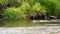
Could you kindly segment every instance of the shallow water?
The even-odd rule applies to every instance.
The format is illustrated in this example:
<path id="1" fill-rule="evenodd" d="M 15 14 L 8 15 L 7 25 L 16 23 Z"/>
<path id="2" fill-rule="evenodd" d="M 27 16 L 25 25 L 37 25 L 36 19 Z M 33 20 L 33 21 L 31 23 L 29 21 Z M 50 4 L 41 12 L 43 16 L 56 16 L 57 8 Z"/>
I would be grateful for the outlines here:
<path id="1" fill-rule="evenodd" d="M 44 26 L 37 26 L 25 27 L 20 27 L 8 28 L 0 28 L 0 34 L 60 34 L 60 26 L 54 26 L 56 25 L 52 26 L 46 26 L 48 25 Z"/>
<path id="2" fill-rule="evenodd" d="M 60 22 L 60 19 L 52 19 L 50 20 L 32 20 L 32 22 Z"/>

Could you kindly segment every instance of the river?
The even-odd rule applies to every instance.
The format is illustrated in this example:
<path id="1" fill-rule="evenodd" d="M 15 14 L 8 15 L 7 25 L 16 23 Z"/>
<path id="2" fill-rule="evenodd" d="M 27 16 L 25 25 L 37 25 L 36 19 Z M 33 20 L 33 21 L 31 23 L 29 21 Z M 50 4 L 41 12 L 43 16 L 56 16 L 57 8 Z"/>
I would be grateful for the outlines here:
<path id="1" fill-rule="evenodd" d="M 0 27 L 0 34 L 60 34 L 60 25 L 53 25 L 49 24 L 51 25 L 40 26 L 36 26 L 26 27 L 12 27 L 8 28 L 4 27 Z"/>

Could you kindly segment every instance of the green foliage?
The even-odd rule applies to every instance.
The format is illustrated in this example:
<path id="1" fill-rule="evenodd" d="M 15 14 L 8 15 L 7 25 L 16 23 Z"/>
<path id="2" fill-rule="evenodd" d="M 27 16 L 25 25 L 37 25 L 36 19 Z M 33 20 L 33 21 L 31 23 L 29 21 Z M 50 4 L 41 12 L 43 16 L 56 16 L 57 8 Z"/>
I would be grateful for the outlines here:
<path id="1" fill-rule="evenodd" d="M 22 6 L 18 7 L 19 8 L 12 7 L 5 9 L 3 13 L 4 17 L 5 18 L 11 20 L 23 19 L 24 18 L 25 19 L 26 18 L 27 10 L 29 10 L 30 7 L 29 4 L 25 3 L 25 5 L 23 2 Z"/>
<path id="2" fill-rule="evenodd" d="M 60 2 L 60 1 L 56 0 L 38 0 L 41 4 L 43 6 L 46 8 L 48 14 L 49 12 L 50 15 L 54 15 L 58 14 L 59 16 L 60 13 L 59 14 L 56 12 L 60 12 L 60 9 L 60 8 L 57 7 L 60 7 Z"/>
<path id="3" fill-rule="evenodd" d="M 19 7 L 18 8 L 18 9 L 23 17 L 26 18 L 26 16 L 27 16 L 29 11 L 27 10 L 30 10 L 30 5 L 27 3 L 23 2 L 21 6 Z"/>
<path id="4" fill-rule="evenodd" d="M 49 15 L 53 15 L 59 17 L 60 17 L 60 1 L 58 0 L 0 0 L 0 5 L 9 4 L 7 3 L 14 4 L 12 6 L 14 7 L 11 7 L 5 8 L 4 12 L 3 10 L 4 18 L 6 17 L 8 19 L 14 20 L 17 19 L 21 18 L 19 19 L 24 18 L 25 20 L 26 16 L 31 15 L 33 15 L 33 16 L 38 15 L 36 13 L 38 12 L 39 15 L 41 13 L 45 15 L 47 12 Z M 15 8 L 14 5 L 17 5 L 18 3 L 19 7 Z"/>
<path id="5" fill-rule="evenodd" d="M 4 4 L 6 1 L 7 0 L 0 0 L 0 4 Z"/>
<path id="6" fill-rule="evenodd" d="M 41 6 L 41 5 L 39 2 L 35 3 L 35 5 L 33 5 L 31 11 L 31 15 L 34 15 L 32 16 L 37 15 L 38 12 L 39 16 L 41 14 L 46 14 L 46 9 L 45 11 L 46 8 Z"/>
<path id="7" fill-rule="evenodd" d="M 20 11 L 16 10 L 18 9 L 13 7 L 12 8 L 8 8 L 4 10 L 3 14 L 5 19 L 11 20 L 15 20 L 20 18 L 21 16 L 20 15 Z"/>
<path id="8" fill-rule="evenodd" d="M 55 11 L 55 13 L 57 17 L 60 17 L 59 14 L 60 16 L 60 1 L 55 1 L 56 6 Z"/>
<path id="9" fill-rule="evenodd" d="M 41 7 L 40 3 L 36 3 L 36 4 L 32 6 L 32 10 L 34 11 L 38 11 L 42 8 Z"/>

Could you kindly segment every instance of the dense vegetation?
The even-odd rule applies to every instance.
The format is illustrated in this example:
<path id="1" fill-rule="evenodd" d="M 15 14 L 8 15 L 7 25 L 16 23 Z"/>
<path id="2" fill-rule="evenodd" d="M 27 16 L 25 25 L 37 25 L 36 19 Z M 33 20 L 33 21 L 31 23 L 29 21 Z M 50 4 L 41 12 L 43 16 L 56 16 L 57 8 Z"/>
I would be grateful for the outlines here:
<path id="1" fill-rule="evenodd" d="M 0 15 L 2 19 L 2 16 L 4 20 L 16 20 L 29 19 L 30 16 L 34 16 L 33 17 L 43 14 L 45 17 L 45 19 L 50 19 L 46 16 L 49 15 L 47 16 L 54 16 L 60 18 L 60 0 L 0 0 Z M 46 15 L 46 14 L 47 14 L 47 15 Z"/>

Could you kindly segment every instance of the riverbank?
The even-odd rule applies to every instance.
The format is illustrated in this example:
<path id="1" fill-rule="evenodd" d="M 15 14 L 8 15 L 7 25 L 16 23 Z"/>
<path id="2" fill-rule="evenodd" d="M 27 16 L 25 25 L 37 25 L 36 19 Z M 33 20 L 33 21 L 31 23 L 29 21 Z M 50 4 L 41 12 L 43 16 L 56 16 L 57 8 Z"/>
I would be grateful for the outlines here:
<path id="1" fill-rule="evenodd" d="M 4 22 L 0 23 L 0 27 L 24 27 L 35 26 L 41 26 L 47 24 L 60 24 L 60 22 L 35 22 L 23 20 L 19 21 L 7 21 L 9 22 L 3 21 Z"/>

